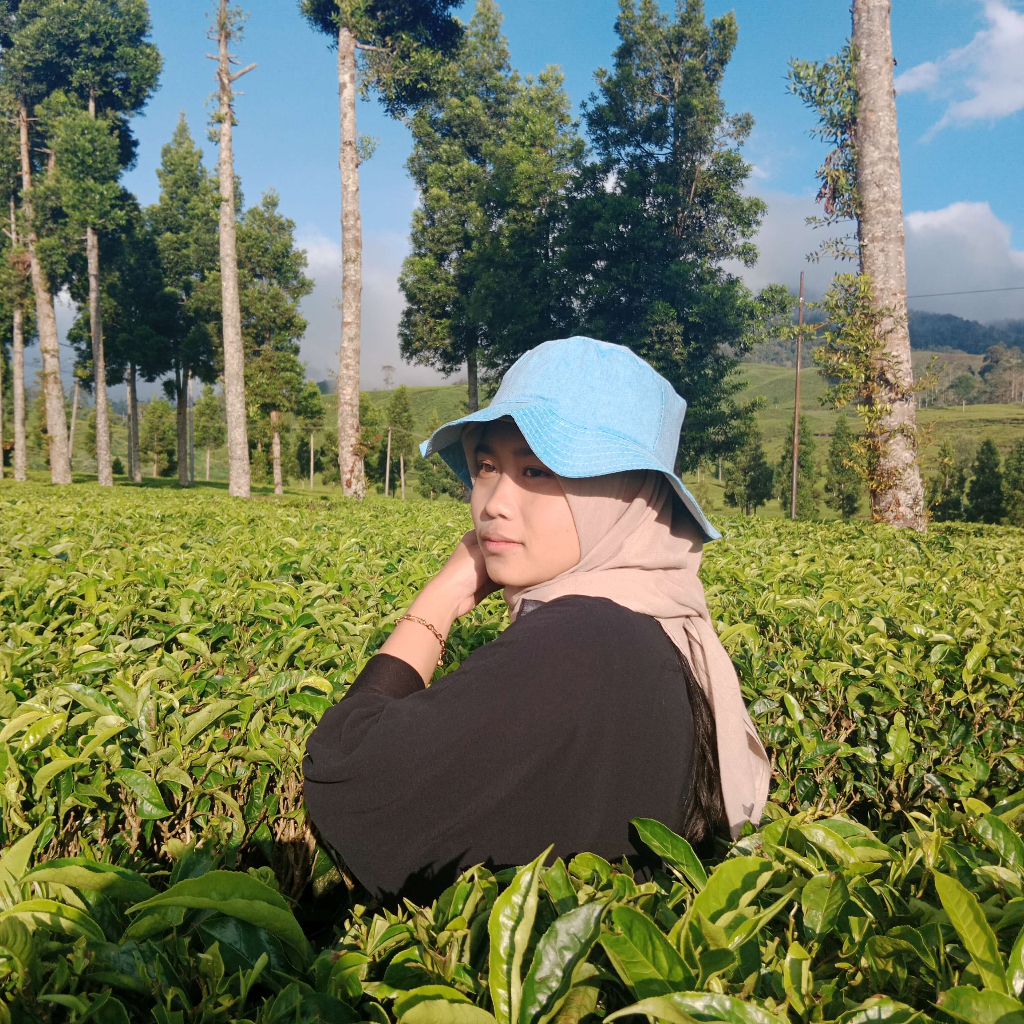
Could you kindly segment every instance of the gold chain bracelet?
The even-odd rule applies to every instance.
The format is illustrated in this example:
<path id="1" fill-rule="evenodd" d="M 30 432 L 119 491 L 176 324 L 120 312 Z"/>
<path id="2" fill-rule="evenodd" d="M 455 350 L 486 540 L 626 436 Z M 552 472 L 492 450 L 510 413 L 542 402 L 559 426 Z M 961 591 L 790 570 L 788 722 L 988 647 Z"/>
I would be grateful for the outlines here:
<path id="1" fill-rule="evenodd" d="M 406 619 L 419 623 L 429 629 L 434 635 L 440 644 L 441 650 L 437 663 L 437 667 L 442 667 L 443 663 L 445 648 L 445 642 L 444 638 L 438 630 L 430 623 L 424 619 L 414 615 L 407 614 L 402 616 L 397 620 L 396 624 Z"/>

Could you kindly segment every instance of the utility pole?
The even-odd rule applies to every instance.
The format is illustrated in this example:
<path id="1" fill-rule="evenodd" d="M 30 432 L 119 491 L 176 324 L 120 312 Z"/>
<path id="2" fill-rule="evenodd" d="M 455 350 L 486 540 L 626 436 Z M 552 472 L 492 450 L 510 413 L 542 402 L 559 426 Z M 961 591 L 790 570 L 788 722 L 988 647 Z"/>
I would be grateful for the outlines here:
<path id="1" fill-rule="evenodd" d="M 391 434 L 393 430 L 389 425 L 388 430 L 388 435 L 386 461 L 385 478 L 385 485 L 384 492 L 386 497 L 389 496 L 390 468 Z"/>
<path id="2" fill-rule="evenodd" d="M 799 434 L 800 394 L 800 380 L 802 341 L 802 332 L 804 313 L 804 272 L 801 272 L 799 290 L 798 323 L 796 355 L 795 398 L 794 421 L 794 432 L 792 462 L 791 502 L 791 520 L 797 520 L 797 498 Z"/>

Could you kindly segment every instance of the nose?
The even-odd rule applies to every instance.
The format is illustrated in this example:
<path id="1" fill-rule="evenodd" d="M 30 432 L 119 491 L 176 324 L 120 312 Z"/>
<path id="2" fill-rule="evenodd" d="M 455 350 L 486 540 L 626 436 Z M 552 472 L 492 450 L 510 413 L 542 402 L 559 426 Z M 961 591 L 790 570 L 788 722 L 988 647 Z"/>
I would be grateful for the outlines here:
<path id="1" fill-rule="evenodd" d="M 515 483 L 510 475 L 504 472 L 499 475 L 490 492 L 483 507 L 483 514 L 486 518 L 493 519 L 500 518 L 507 519 L 511 518 L 515 507 Z"/>

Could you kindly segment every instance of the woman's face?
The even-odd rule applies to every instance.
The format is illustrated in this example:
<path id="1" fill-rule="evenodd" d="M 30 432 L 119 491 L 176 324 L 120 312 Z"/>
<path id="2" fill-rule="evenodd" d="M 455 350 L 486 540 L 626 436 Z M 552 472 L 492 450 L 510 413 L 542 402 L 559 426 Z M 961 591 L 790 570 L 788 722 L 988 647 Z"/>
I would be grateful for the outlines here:
<path id="1" fill-rule="evenodd" d="M 579 541 L 570 508 L 558 479 L 533 453 L 516 425 L 511 421 L 499 420 L 487 425 L 471 457 L 475 464 L 470 466 L 475 478 L 471 496 L 471 506 L 477 537 L 484 555 L 489 578 L 503 586 L 529 586 L 549 580 L 577 564 L 580 558 Z"/>

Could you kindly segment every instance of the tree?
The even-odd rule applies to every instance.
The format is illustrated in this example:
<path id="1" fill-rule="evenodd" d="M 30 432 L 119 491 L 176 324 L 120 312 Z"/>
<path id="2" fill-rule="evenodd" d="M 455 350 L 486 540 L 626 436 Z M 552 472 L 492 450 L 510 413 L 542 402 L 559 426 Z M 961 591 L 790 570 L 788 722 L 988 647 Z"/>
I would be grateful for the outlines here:
<path id="1" fill-rule="evenodd" d="M 818 173 L 821 184 L 820 194 L 828 219 L 857 218 L 856 250 L 848 250 L 843 241 L 831 247 L 835 255 L 859 257 L 862 284 L 856 291 L 866 319 L 873 312 L 877 371 L 870 385 L 880 443 L 874 455 L 874 479 L 868 482 L 873 520 L 921 531 L 926 529 L 923 489 L 917 455 L 915 392 L 908 327 L 900 166 L 895 100 L 889 0 L 853 0 L 853 39 L 839 56 L 821 64 L 791 61 L 791 88 L 820 116 L 817 133 L 835 146 Z M 833 365 L 836 377 L 843 375 L 843 365 Z M 858 367 L 850 375 L 863 377 Z"/>
<path id="2" fill-rule="evenodd" d="M 268 420 L 271 445 L 271 454 L 275 494 L 283 494 L 283 483 L 281 445 L 281 435 L 284 429 L 283 413 L 293 408 L 302 392 L 304 380 L 304 372 L 295 352 L 267 347 L 261 350 L 249 363 L 247 392 L 249 399 L 250 411 Z"/>
<path id="3" fill-rule="evenodd" d="M 152 465 L 152 474 L 155 479 L 159 475 L 169 475 L 174 472 L 179 452 L 177 440 L 176 415 L 167 401 L 161 398 L 153 398 L 146 406 L 141 418 L 140 439 L 141 450 L 149 459 Z"/>
<path id="4" fill-rule="evenodd" d="M 976 387 L 975 377 L 969 373 L 962 373 L 953 379 L 948 388 L 948 390 L 955 400 L 965 404 L 971 401 L 975 395 Z"/>
<path id="5" fill-rule="evenodd" d="M 428 98 L 445 55 L 451 52 L 461 39 L 461 26 L 448 12 L 460 3 L 456 0 L 363 0 L 341 3 L 336 0 L 300 0 L 300 11 L 314 29 L 325 33 L 337 49 L 339 97 L 342 246 L 342 320 L 336 395 L 339 472 L 344 496 L 364 497 L 365 477 L 361 451 L 359 421 L 359 374 L 361 318 L 361 271 L 362 239 L 359 200 L 359 164 L 367 148 L 358 135 L 356 123 L 357 52 L 363 56 L 362 85 L 377 93 L 389 114 L 396 117 Z"/>
<path id="6" fill-rule="evenodd" d="M 25 44 L 32 50 L 24 65 L 37 80 L 48 82 L 52 109 L 48 112 L 47 141 L 55 163 L 50 183 L 68 220 L 64 230 L 73 238 L 85 237 L 86 265 L 86 302 L 90 327 L 92 388 L 96 397 L 98 482 L 109 487 L 113 483 L 106 395 L 106 371 L 101 309 L 99 233 L 119 227 L 124 217 L 118 180 L 122 169 L 134 163 L 134 144 L 126 120 L 142 109 L 156 85 L 161 63 L 158 51 L 149 40 L 150 20 L 147 0 L 39 0 L 33 6 L 36 14 L 26 32 Z"/>
<path id="7" fill-rule="evenodd" d="M 281 438 L 283 415 L 293 410 L 303 390 L 304 370 L 298 358 L 300 340 L 308 324 L 298 311 L 299 302 L 312 290 L 313 282 L 303 274 L 307 263 L 305 250 L 296 249 L 294 243 L 294 222 L 278 213 L 279 196 L 271 190 L 263 196 L 261 204 L 245 211 L 239 223 L 238 241 L 241 323 L 246 359 L 249 364 L 247 395 L 248 405 L 269 419 L 275 493 L 283 493 Z"/>
<path id="8" fill-rule="evenodd" d="M 680 0 L 673 15 L 664 14 L 655 0 L 620 0 L 614 68 L 597 72 L 598 91 L 586 107 L 585 118 L 595 157 L 574 179 L 564 229 L 560 232 L 562 285 L 569 312 L 568 332 L 610 339 L 629 346 L 658 370 L 690 404 L 677 462 L 684 471 L 735 454 L 744 443 L 754 410 L 735 399 L 745 385 L 725 344 L 741 355 L 750 350 L 791 306 L 785 288 L 773 287 L 756 298 L 726 266 L 730 260 L 750 266 L 758 259 L 754 238 L 767 207 L 745 187 L 752 168 L 739 153 L 754 124 L 748 114 L 727 114 L 721 94 L 723 78 L 737 39 L 737 22 L 731 13 L 706 23 L 702 0 Z"/>
<path id="9" fill-rule="evenodd" d="M 396 388 L 389 399 L 386 411 L 386 421 L 391 430 L 391 441 L 390 450 L 392 462 L 399 461 L 405 465 L 411 466 L 414 458 L 418 451 L 414 429 L 414 419 L 408 389 L 404 384 Z"/>
<path id="10" fill-rule="evenodd" d="M 436 99 L 423 105 L 411 118 L 414 148 L 407 165 L 421 199 L 413 215 L 410 250 L 399 279 L 407 301 L 399 329 L 403 357 L 451 373 L 466 363 L 470 412 L 479 409 L 478 374 L 481 365 L 504 368 L 508 360 L 497 353 L 499 349 L 524 349 L 550 336 L 558 319 L 550 313 L 557 284 L 550 241 L 573 160 L 583 148 L 571 120 L 561 75 L 551 67 L 536 80 L 522 80 L 509 64 L 508 45 L 501 32 L 501 14 L 493 0 L 478 0 L 468 31 L 447 69 L 447 78 Z"/>
<path id="11" fill-rule="evenodd" d="M 817 514 L 817 495 L 815 491 L 817 468 L 815 457 L 816 444 L 812 430 L 806 418 L 800 420 L 797 460 L 797 494 L 796 511 L 798 519 L 811 519 Z M 788 426 L 786 439 L 776 472 L 777 494 L 781 508 L 788 513 L 791 508 L 793 465 L 794 431 L 792 421 Z"/>
<path id="12" fill-rule="evenodd" d="M 972 468 L 972 477 L 967 493 L 967 517 L 970 521 L 994 524 L 1000 523 L 1005 515 L 1005 501 L 1003 489 L 1003 475 L 1000 468 L 1000 455 L 993 440 L 986 438 L 980 446 Z"/>
<path id="13" fill-rule="evenodd" d="M 758 507 L 767 503 L 774 492 L 775 472 L 768 462 L 764 449 L 762 434 L 755 424 L 748 431 L 745 442 L 736 459 L 726 464 L 724 473 L 725 499 L 728 505 L 742 508 L 745 515 L 756 514 Z"/>
<path id="14" fill-rule="evenodd" d="M 27 480 L 26 425 L 26 404 L 24 360 L 25 345 L 35 336 L 34 305 L 28 257 L 19 233 L 16 209 L 20 190 L 18 137 L 9 122 L 0 122 L 0 193 L 8 199 L 9 227 L 0 236 L 0 350 L 10 343 L 12 357 L 5 369 L 0 394 L 10 393 L 3 403 L 5 412 L 0 418 L 0 422 L 6 422 L 4 417 L 10 417 L 11 431 L 5 434 L 0 450 L 13 441 L 12 464 L 14 480 L 21 483 Z"/>
<path id="15" fill-rule="evenodd" d="M 829 449 L 827 474 L 825 488 L 827 507 L 838 513 L 845 521 L 856 515 L 861 496 L 861 476 L 856 467 L 856 452 L 852 443 L 852 436 L 846 415 L 841 413 L 837 418 Z"/>
<path id="16" fill-rule="evenodd" d="M 205 449 L 205 479 L 208 483 L 210 477 L 210 463 L 211 449 L 220 447 L 226 441 L 226 426 L 221 405 L 214 392 L 212 385 L 206 384 L 200 397 L 193 408 L 194 441 L 200 447 Z"/>
<path id="17" fill-rule="evenodd" d="M 151 382 L 174 368 L 173 357 L 181 324 L 180 294 L 166 284 L 155 234 L 135 201 L 129 205 L 122 230 L 108 239 L 104 259 L 103 319 L 108 373 L 118 376 L 126 382 L 129 474 L 135 483 L 141 482 L 140 415 L 137 388 L 138 378 Z"/>
<path id="18" fill-rule="evenodd" d="M 298 395 L 293 412 L 300 428 L 308 438 L 308 460 L 309 486 L 312 491 L 314 485 L 314 472 L 316 457 L 315 434 L 323 429 L 325 411 L 323 397 L 317 384 L 307 380 Z M 302 450 L 300 445 L 298 457 L 302 458 Z"/>
<path id="19" fill-rule="evenodd" d="M 930 482 L 928 496 L 928 508 L 935 521 L 961 520 L 965 518 L 966 471 L 958 464 L 957 456 L 953 444 L 948 440 L 942 443 L 937 461 L 938 471 Z"/>
<path id="20" fill-rule="evenodd" d="M 40 239 L 33 192 L 33 176 L 38 170 L 38 160 L 44 147 L 30 143 L 37 104 L 45 100 L 50 90 L 50 83 L 37 75 L 33 59 L 40 45 L 37 21 L 47 8 L 44 0 L 33 4 L 4 6 L 6 47 L 0 69 L 0 84 L 14 102 L 18 126 L 22 224 L 18 228 L 19 239 L 23 241 L 27 253 L 34 300 L 42 368 L 42 386 L 46 412 L 48 455 L 52 484 L 71 484 L 67 423 L 64 410 L 65 398 L 60 372 L 59 344 L 52 285 L 40 256 Z M 56 163 L 51 159 L 47 159 L 47 173 L 52 174 Z"/>
<path id="21" fill-rule="evenodd" d="M 233 73 L 231 69 L 238 62 L 229 52 L 230 44 L 240 37 L 243 17 L 239 8 L 229 5 L 226 0 L 219 0 L 217 19 L 209 37 L 218 43 L 217 74 L 219 109 L 215 119 L 218 126 L 219 156 L 219 251 L 221 279 L 222 330 L 225 400 L 226 404 L 229 470 L 229 495 L 237 497 L 250 498 L 250 474 L 247 430 L 245 380 L 245 356 L 242 336 L 236 243 L 236 205 L 232 142 L 234 118 L 234 98 L 233 83 L 257 66 L 253 63 Z"/>
<path id="22" fill-rule="evenodd" d="M 154 237 L 165 287 L 174 295 L 175 321 L 168 326 L 168 364 L 173 377 L 163 385 L 175 402 L 178 443 L 176 461 L 180 486 L 187 486 L 187 397 L 189 376 L 212 384 L 217 374 L 214 340 L 220 312 L 220 289 L 216 274 L 218 257 L 217 227 L 220 204 L 216 183 L 203 165 L 201 152 L 195 145 L 183 113 L 169 142 L 161 150 L 161 166 L 156 170 L 160 186 L 160 200 L 146 210 L 147 222 Z"/>
<path id="23" fill-rule="evenodd" d="M 1020 439 L 1008 454 L 1005 464 L 1003 482 L 1007 522 L 1012 525 L 1024 527 L 1024 439 Z"/>
<path id="24" fill-rule="evenodd" d="M 361 392 L 359 405 L 360 425 L 360 454 L 366 467 L 366 479 L 373 483 L 384 483 L 384 464 L 386 453 L 387 425 L 384 410 L 372 403 L 365 392 Z M 332 436 L 325 437 L 325 443 L 330 443 Z M 325 470 L 325 482 L 328 477 Z"/>

